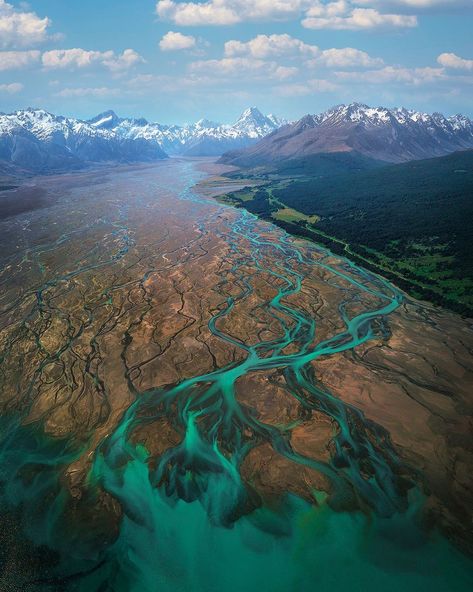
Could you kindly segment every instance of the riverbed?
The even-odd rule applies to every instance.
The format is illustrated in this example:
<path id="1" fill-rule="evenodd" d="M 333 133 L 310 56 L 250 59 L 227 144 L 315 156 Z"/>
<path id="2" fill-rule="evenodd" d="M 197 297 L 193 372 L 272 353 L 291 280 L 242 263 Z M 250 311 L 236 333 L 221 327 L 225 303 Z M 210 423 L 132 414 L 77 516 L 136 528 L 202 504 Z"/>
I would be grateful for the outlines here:
<path id="1" fill-rule="evenodd" d="M 41 204 L 9 210 L 1 225 L 0 359 L 1 363 L 0 509 L 5 523 L 0 582 L 5 590 L 144 591 L 289 591 L 311 587 L 320 591 L 351 590 L 463 591 L 471 589 L 471 439 L 470 433 L 473 336 L 470 323 L 453 314 L 410 300 L 387 281 L 316 245 L 297 240 L 247 212 L 220 204 L 196 185 L 209 177 L 201 160 L 174 159 L 151 166 L 118 168 L 28 181 L 28 205 L 37 190 Z"/>

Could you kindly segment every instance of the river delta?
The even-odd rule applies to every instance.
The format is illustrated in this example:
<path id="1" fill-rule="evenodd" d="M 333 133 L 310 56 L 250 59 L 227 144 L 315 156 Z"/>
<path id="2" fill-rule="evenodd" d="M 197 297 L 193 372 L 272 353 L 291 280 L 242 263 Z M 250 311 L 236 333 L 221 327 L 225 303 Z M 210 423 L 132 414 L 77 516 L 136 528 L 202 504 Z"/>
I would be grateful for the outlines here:
<path id="1" fill-rule="evenodd" d="M 150 166 L 123 167 L 29 180 L 26 186 L 9 192 L 1 225 L 0 364 L 0 507 L 1 517 L 0 586 L 1 590 L 103 592 L 229 591 L 359 590 L 464 592 L 473 582 L 471 395 L 473 380 L 473 330 L 470 322 L 454 314 L 408 298 L 388 281 L 312 243 L 296 239 L 247 212 L 218 203 L 199 183 L 209 177 L 207 161 L 177 158 Z"/>

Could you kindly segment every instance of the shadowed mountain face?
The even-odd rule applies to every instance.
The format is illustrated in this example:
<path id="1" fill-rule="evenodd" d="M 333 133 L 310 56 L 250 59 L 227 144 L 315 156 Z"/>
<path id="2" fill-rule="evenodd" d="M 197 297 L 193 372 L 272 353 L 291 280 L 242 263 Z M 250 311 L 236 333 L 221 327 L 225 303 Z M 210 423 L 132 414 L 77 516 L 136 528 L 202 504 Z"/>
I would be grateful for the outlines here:
<path id="1" fill-rule="evenodd" d="M 354 104 L 337 106 L 319 115 L 307 115 L 297 122 L 283 127 L 246 150 L 225 154 L 222 158 L 222 162 L 241 166 L 248 166 L 311 156 L 320 153 L 345 152 L 355 152 L 375 160 L 395 163 L 444 155 L 456 151 L 473 147 L 473 123 L 466 117 L 459 115 L 447 118 L 437 113 L 430 115 L 402 108 L 393 109 L 379 108 L 371 108 L 362 104 Z"/>

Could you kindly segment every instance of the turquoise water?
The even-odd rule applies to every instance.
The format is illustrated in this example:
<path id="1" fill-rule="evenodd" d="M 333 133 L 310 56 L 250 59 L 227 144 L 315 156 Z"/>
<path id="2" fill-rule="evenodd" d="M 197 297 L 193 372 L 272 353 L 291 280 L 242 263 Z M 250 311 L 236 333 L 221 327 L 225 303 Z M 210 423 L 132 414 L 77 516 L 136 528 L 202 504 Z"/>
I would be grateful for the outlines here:
<path id="1" fill-rule="evenodd" d="M 119 502 L 123 512 L 117 538 L 97 544 L 93 523 L 72 526 L 67 519 L 68 495 L 61 483 L 61 471 L 83 452 L 69 442 L 45 438 L 39 425 L 22 426 L 18 416 L 2 419 L 0 451 L 2 507 L 20 509 L 24 538 L 55 551 L 55 561 L 45 569 L 45 577 L 27 584 L 34 590 L 71 590 L 81 592 L 236 591 L 350 590 L 462 591 L 472 589 L 472 563 L 436 532 L 424 533 L 418 519 L 424 500 L 412 481 L 408 491 L 397 475 L 400 462 L 384 429 L 367 420 L 357 409 L 332 396 L 314 377 L 311 362 L 383 337 L 387 330 L 382 321 L 399 306 L 403 296 L 388 282 L 346 261 L 333 268 L 327 250 L 299 246 L 287 235 L 275 230 L 276 238 L 268 238 L 267 228 L 248 212 L 239 212 L 235 225 L 219 229 L 229 247 L 233 267 L 219 288 L 231 281 L 241 292 L 225 299 L 208 325 L 213 335 L 244 352 L 244 360 L 169 387 L 138 392 L 117 428 L 97 447 L 88 480 L 91 505 L 102 489 Z M 334 457 L 326 463 L 299 455 L 292 448 L 286 431 L 260 421 L 252 410 L 237 401 L 235 383 L 247 374 L 270 369 L 280 369 L 290 393 L 308 410 L 321 411 L 338 423 Z M 314 505 L 288 494 L 274 507 L 261 507 L 241 517 L 241 509 L 249 504 L 249 494 L 240 476 L 240 467 L 247 454 L 263 441 L 292 462 L 318 470 L 330 480 L 333 490 L 330 496 L 314 491 Z M 317 267 L 329 271 L 326 281 L 343 290 L 348 286 L 359 294 L 359 304 L 369 302 L 360 313 L 349 314 L 348 301 L 341 300 L 338 312 L 345 328 L 318 342 L 316 320 L 286 300 L 300 291 L 305 274 Z M 281 337 L 245 344 L 222 329 L 222 320 L 253 291 L 248 271 L 273 276 L 280 288 L 264 307 L 283 329 Z M 147 449 L 131 442 L 134 429 L 138 426 L 171 414 L 180 429 L 183 441 L 166 451 L 151 470 Z M 175 163 L 185 182 L 177 197 L 205 206 L 205 202 L 191 190 L 199 176 L 191 163 Z M 127 254 L 127 243 L 113 259 L 99 263 L 106 266 Z M 366 511 L 341 511 L 354 501 Z M 96 264 L 87 262 L 68 274 L 78 274 Z M 242 240 L 251 247 L 247 255 L 239 252 Z M 290 344 L 296 344 L 296 353 L 283 353 Z M 37 291 L 39 307 L 42 293 L 52 283 Z M 125 219 L 119 229 L 127 236 Z"/>

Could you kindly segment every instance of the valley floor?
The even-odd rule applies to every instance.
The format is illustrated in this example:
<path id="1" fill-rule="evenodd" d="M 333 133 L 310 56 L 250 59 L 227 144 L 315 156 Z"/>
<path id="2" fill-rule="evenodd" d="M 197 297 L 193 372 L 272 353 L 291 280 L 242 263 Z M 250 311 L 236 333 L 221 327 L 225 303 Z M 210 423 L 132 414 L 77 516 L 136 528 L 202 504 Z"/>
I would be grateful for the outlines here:
<path id="1" fill-rule="evenodd" d="M 456 314 L 405 297 L 388 281 L 309 241 L 297 240 L 267 221 L 209 198 L 222 190 L 227 171 L 201 159 L 172 159 L 154 165 L 35 179 L 42 203 L 0 220 L 0 511 L 2 522 L 0 553 L 0 589 L 24 592 L 210 592 L 282 592 L 314 588 L 321 592 L 353 589 L 353 581 L 364 592 L 467 592 L 473 577 L 471 521 L 473 452 L 471 438 L 473 362 L 473 332 L 470 324 Z M 232 179 L 231 188 L 238 191 L 242 180 Z"/>
<path id="2" fill-rule="evenodd" d="M 473 316 L 473 236 L 467 220 L 473 219 L 473 151 L 466 151 L 439 158 L 354 172 L 344 173 L 343 168 L 318 177 L 306 170 L 303 175 L 288 176 L 282 165 L 280 174 L 272 175 L 257 173 L 248 176 L 248 186 L 238 191 L 232 191 L 231 186 L 220 198 L 222 202 L 246 209 L 264 219 L 270 220 L 291 234 L 319 243 L 367 268 L 382 274 L 415 298 L 424 299 L 468 316 Z M 244 170 L 226 174 L 244 181 L 246 174 Z"/>

